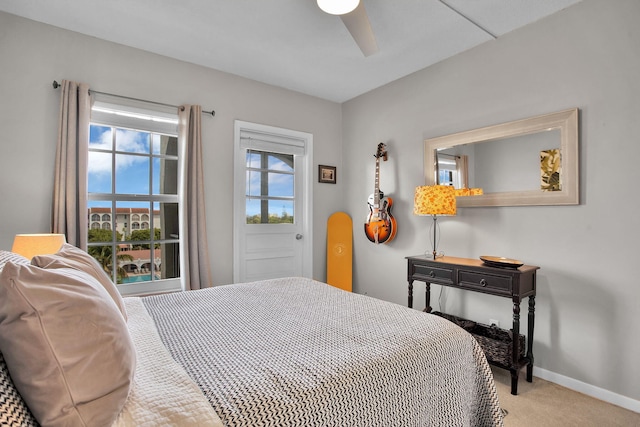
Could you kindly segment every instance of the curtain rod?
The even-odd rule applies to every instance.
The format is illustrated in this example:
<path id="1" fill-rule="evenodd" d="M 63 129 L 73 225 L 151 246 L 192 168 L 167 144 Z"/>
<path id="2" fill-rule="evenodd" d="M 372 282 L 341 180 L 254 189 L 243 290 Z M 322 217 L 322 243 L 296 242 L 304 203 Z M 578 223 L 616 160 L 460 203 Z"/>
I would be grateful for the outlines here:
<path id="1" fill-rule="evenodd" d="M 117 97 L 130 100 L 144 102 L 168 107 L 179 108 L 184 111 L 184 107 L 180 106 L 147 100 L 125 96 L 103 92 L 96 91 L 90 89 L 89 92 L 92 93 L 111 96 Z M 215 110 L 207 111 L 202 110 L 202 114 L 207 114 L 213 117 L 215 116 Z M 56 89 L 61 86 L 55 79 L 52 84 L 53 88 Z"/>

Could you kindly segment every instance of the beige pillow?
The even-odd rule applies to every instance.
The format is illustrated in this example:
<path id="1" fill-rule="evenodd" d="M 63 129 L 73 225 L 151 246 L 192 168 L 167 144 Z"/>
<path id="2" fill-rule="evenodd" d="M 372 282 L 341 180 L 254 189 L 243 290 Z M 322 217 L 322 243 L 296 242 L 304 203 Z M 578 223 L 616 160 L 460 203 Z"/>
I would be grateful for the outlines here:
<path id="1" fill-rule="evenodd" d="M 133 379 L 135 367 L 135 350 L 124 319 L 115 303 L 100 283 L 92 276 L 82 271 L 66 268 L 44 269 L 31 265 L 18 265 L 8 262 L 0 275 L 0 348 L 16 387 L 40 424 L 44 426 L 110 426 L 125 404 Z"/>
<path id="2" fill-rule="evenodd" d="M 66 242 L 56 254 L 35 256 L 31 262 L 32 264 L 46 269 L 59 268 L 71 268 L 86 272 L 98 280 L 109 294 L 118 307 L 125 319 L 127 319 L 126 310 L 123 300 L 116 286 L 97 261 L 90 255 L 86 252 Z"/>

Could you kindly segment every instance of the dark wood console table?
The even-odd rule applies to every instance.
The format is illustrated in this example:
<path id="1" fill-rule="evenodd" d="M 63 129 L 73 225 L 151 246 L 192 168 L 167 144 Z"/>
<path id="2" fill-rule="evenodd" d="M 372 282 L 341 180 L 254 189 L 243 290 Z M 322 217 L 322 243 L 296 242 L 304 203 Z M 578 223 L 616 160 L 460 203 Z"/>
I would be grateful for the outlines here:
<path id="1" fill-rule="evenodd" d="M 432 309 L 430 305 L 430 284 L 434 284 L 503 297 L 511 298 L 513 302 L 513 323 L 512 332 L 505 335 L 512 336 L 508 345 L 512 356 L 508 363 L 491 358 L 485 349 L 489 363 L 509 370 L 511 374 L 511 394 L 517 395 L 518 374 L 521 368 L 526 364 L 527 368 L 526 380 L 532 383 L 532 377 L 534 358 L 532 351 L 535 313 L 536 277 L 537 266 L 524 265 L 518 268 L 503 268 L 488 266 L 480 260 L 444 256 L 435 260 L 423 256 L 412 256 L 406 258 L 408 262 L 408 307 L 413 308 L 413 282 L 417 280 L 426 283 L 426 306 L 424 310 L 430 313 Z M 520 306 L 521 300 L 528 296 L 528 328 L 526 340 L 526 354 L 521 355 L 520 339 L 513 337 L 520 337 Z"/>

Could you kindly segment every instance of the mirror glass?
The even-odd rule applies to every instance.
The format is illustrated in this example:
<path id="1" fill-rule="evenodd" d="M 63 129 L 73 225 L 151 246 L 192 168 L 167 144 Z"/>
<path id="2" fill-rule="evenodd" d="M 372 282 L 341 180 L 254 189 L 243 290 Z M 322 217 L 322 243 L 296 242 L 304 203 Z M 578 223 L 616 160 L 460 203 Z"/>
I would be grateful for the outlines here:
<path id="1" fill-rule="evenodd" d="M 461 207 L 578 204 L 578 109 L 563 111 L 425 140 L 425 180 L 427 184 L 453 185 L 456 189 L 471 188 L 482 189 L 482 195 L 457 197 L 457 205 Z"/>

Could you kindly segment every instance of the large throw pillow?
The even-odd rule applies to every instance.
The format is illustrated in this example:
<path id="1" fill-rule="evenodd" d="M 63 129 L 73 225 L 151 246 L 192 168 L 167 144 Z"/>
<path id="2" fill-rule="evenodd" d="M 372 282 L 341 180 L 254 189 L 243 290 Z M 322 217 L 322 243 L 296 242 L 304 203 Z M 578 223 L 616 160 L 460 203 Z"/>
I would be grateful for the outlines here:
<path id="1" fill-rule="evenodd" d="M 66 242 L 56 254 L 42 255 L 35 256 L 31 262 L 32 264 L 45 269 L 60 268 L 71 268 L 86 272 L 98 280 L 109 294 L 118 307 L 125 319 L 127 318 L 125 305 L 121 296 L 116 286 L 97 261 L 97 260 L 86 252 Z"/>
<path id="2" fill-rule="evenodd" d="M 16 253 L 10 252 L 11 251 L 0 250 L 0 273 L 7 262 L 12 262 L 15 264 L 29 264 L 29 260 L 26 258 Z"/>
<path id="3" fill-rule="evenodd" d="M 0 275 L 0 350 L 4 357 L 15 386 L 40 424 L 48 426 L 110 426 L 125 404 L 133 379 L 135 367 L 135 350 L 122 314 L 102 285 L 91 275 L 79 270 L 66 268 L 44 269 L 31 265 L 18 265 L 8 262 Z"/>

